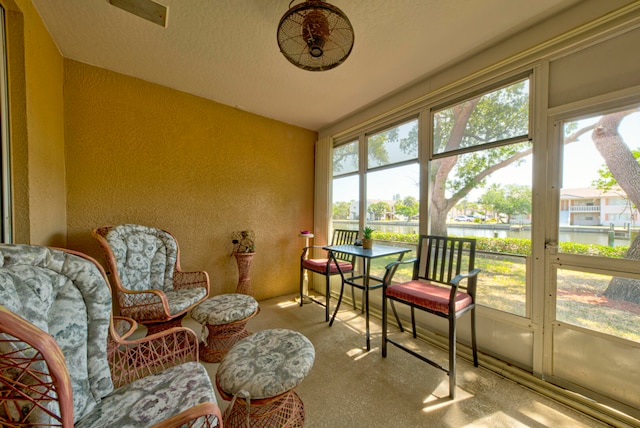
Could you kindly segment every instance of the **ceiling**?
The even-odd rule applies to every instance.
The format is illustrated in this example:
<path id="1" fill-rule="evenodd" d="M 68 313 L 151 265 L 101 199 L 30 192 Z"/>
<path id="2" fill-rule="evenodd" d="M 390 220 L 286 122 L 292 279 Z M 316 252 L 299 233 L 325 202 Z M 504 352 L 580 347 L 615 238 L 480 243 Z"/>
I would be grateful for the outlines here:
<path id="1" fill-rule="evenodd" d="M 278 50 L 276 31 L 280 18 L 288 10 L 291 0 L 156 0 L 169 8 L 166 28 L 115 7 L 106 0 L 32 0 L 59 49 L 64 57 L 169 87 L 273 119 L 317 131 L 389 94 L 552 15 L 574 4 L 574 0 L 329 0 L 349 17 L 355 32 L 354 48 L 349 58 L 337 68 L 322 72 L 303 71 L 289 63 Z M 294 0 L 294 6 L 303 0 Z"/>

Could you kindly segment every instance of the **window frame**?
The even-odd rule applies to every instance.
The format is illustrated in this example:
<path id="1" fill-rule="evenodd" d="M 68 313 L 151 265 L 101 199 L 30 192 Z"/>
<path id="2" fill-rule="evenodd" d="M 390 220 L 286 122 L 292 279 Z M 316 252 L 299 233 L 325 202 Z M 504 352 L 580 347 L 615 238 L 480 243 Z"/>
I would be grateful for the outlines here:
<path id="1" fill-rule="evenodd" d="M 1 237 L 1 242 L 6 243 L 13 243 L 13 220 L 11 166 L 9 107 L 7 53 L 6 20 L 5 8 L 0 5 L 0 41 L 2 52 L 0 56 L 0 161 L 1 187 L 2 191 L 1 208 L 2 219 L 0 227 Z"/>

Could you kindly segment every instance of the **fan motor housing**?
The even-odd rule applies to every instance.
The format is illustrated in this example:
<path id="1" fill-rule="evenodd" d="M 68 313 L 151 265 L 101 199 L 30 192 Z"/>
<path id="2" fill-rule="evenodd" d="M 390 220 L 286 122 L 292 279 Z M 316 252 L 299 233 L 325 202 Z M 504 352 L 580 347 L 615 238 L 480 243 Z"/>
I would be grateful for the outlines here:
<path id="1" fill-rule="evenodd" d="M 322 71 L 334 68 L 342 63 L 351 53 L 354 41 L 354 34 L 352 25 L 344 13 L 336 7 L 321 0 L 307 0 L 301 4 L 291 7 L 280 20 L 277 33 L 278 44 L 282 53 L 288 61 L 300 68 L 311 71 Z"/>

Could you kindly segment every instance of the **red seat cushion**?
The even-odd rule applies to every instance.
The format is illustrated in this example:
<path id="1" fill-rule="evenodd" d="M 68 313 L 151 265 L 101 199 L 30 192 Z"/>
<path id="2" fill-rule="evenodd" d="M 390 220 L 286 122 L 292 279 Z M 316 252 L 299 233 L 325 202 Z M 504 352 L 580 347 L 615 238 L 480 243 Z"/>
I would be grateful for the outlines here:
<path id="1" fill-rule="evenodd" d="M 421 307 L 445 314 L 449 314 L 449 302 L 450 288 L 442 286 L 435 285 L 429 282 L 414 280 L 404 283 L 390 285 L 386 289 L 386 296 L 398 299 L 414 304 Z M 469 294 L 461 291 L 457 291 L 455 307 L 456 312 L 472 304 L 473 300 Z"/>
<path id="2" fill-rule="evenodd" d="M 324 258 L 325 259 L 307 259 L 302 261 L 302 267 L 305 269 L 311 270 L 318 273 L 326 274 L 326 267 L 328 259 Z M 340 268 L 343 273 L 350 272 L 353 268 L 351 263 L 342 261 L 338 261 Z M 330 266 L 330 274 L 338 274 L 338 269 L 334 261 Z"/>

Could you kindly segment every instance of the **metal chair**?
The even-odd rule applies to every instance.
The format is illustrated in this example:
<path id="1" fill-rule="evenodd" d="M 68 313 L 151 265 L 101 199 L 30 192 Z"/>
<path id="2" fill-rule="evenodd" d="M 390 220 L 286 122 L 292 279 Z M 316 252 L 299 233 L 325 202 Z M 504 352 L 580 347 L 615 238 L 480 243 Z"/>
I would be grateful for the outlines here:
<path id="1" fill-rule="evenodd" d="M 335 261 L 332 263 L 329 257 L 323 258 L 307 258 L 308 251 L 311 249 L 322 249 L 322 246 L 307 246 L 302 251 L 300 265 L 300 306 L 303 305 L 305 297 L 309 298 L 314 302 L 319 304 L 325 306 L 325 321 L 329 321 L 330 315 L 330 280 L 332 276 L 342 273 L 353 273 L 355 269 L 355 256 L 337 252 L 332 252 Z M 310 296 L 304 296 L 303 293 L 304 271 L 307 270 L 325 276 L 326 280 L 325 291 L 325 302 L 320 301 Z M 331 245 L 350 245 L 355 244 L 358 236 L 358 230 L 353 230 L 335 229 L 332 236 Z M 352 287 L 352 295 L 354 308 L 355 310 L 355 295 Z"/>
<path id="2" fill-rule="evenodd" d="M 390 263 L 387 267 L 383 281 L 383 299 L 382 356 L 387 357 L 387 343 L 391 343 L 401 349 L 443 371 L 449 375 L 449 396 L 454 399 L 456 380 L 456 322 L 458 318 L 469 312 L 471 317 L 471 329 L 474 366 L 478 367 L 475 325 L 475 312 L 477 277 L 480 271 L 474 268 L 476 243 L 475 239 L 420 235 L 418 245 L 417 257 L 406 261 Z M 410 306 L 413 335 L 416 339 L 415 308 L 440 317 L 448 319 L 449 359 L 448 369 L 413 350 L 388 337 L 387 328 L 387 301 L 402 303 Z M 399 265 L 413 263 L 413 273 L 412 280 L 392 285 L 391 280 Z M 401 331 L 404 331 L 400 319 L 395 315 Z"/>
<path id="3" fill-rule="evenodd" d="M 100 227 L 92 231 L 93 236 L 97 239 L 103 250 L 114 295 L 118 300 L 121 314 L 134 319 L 148 328 L 148 335 L 175 326 L 181 326 L 181 319 L 194 307 L 208 298 L 210 290 L 208 273 L 203 271 L 183 272 L 180 266 L 180 252 L 176 238 L 170 233 L 161 229 L 133 224 Z"/>

